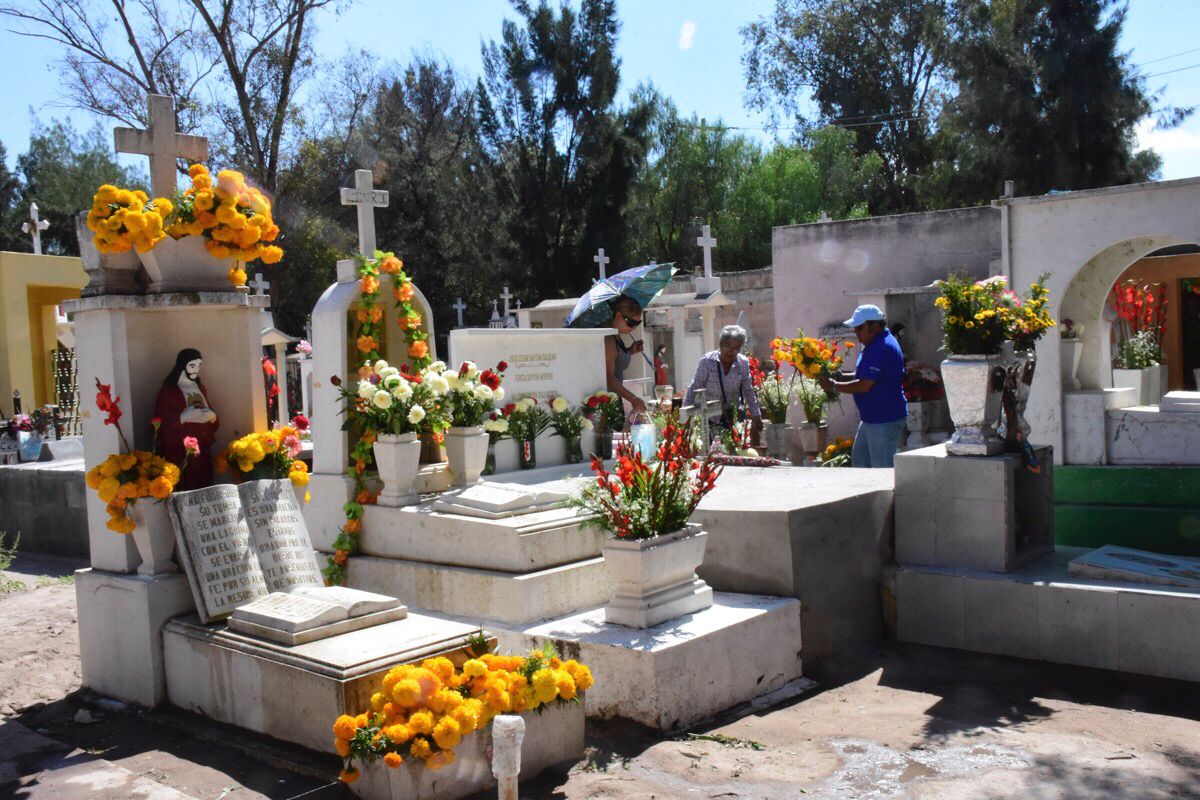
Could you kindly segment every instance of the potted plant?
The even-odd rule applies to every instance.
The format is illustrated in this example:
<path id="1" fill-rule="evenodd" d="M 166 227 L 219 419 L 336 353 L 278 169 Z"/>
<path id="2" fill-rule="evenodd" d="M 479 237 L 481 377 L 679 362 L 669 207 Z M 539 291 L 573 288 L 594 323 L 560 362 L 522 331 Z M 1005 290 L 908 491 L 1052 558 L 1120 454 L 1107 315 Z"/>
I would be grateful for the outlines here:
<path id="1" fill-rule="evenodd" d="M 177 572 L 173 559 L 175 540 L 163 501 L 172 493 L 181 476 L 180 467 L 153 453 L 130 449 L 119 423 L 122 413 L 119 406 L 120 398 L 111 396 L 111 385 L 101 384 L 97 377 L 97 408 L 106 415 L 103 424 L 115 426 L 123 451 L 111 455 L 86 473 L 85 482 L 105 504 L 109 518 L 106 527 L 114 532 L 133 536 L 141 561 L 138 574 L 149 575 Z M 185 438 L 185 451 L 190 454 L 199 450 L 188 447 Z"/>
<path id="2" fill-rule="evenodd" d="M 614 597 L 605 610 L 606 622 L 643 629 L 712 606 L 712 591 L 694 572 L 702 562 L 708 534 L 687 521 L 721 474 L 710 452 L 700 463 L 695 445 L 694 419 L 683 424 L 668 418 L 654 462 L 649 464 L 629 443 L 618 444 L 616 469 L 610 473 L 598 457 L 591 459 L 596 479 L 584 482 L 574 504 L 592 515 L 592 522 L 610 535 L 601 549 L 615 585 Z"/>
<path id="3" fill-rule="evenodd" d="M 768 453 L 775 459 L 786 460 L 788 451 L 791 427 L 787 422 L 787 414 L 793 398 L 793 381 L 786 381 L 777 368 L 767 374 L 755 368 L 756 364 L 752 360 L 752 374 L 762 412 L 767 420 L 765 435 Z"/>
<path id="4" fill-rule="evenodd" d="M 594 424 L 596 451 L 603 460 L 612 458 L 613 433 L 620 427 L 623 421 L 624 411 L 620 397 L 612 392 L 600 390 L 585 398 L 586 413 Z"/>
<path id="5" fill-rule="evenodd" d="M 481 475 L 491 475 L 496 473 L 496 456 L 495 447 L 498 442 L 509 437 L 508 419 L 503 410 L 498 410 L 492 412 L 482 425 L 483 429 L 488 435 L 488 447 L 485 465 Z"/>
<path id="6" fill-rule="evenodd" d="M 922 447 L 928 445 L 929 441 L 927 435 L 931 425 L 936 406 L 945 395 L 941 378 L 936 369 L 928 365 L 917 363 L 907 364 L 902 386 L 907 403 L 907 415 L 906 426 L 910 436 L 908 442 L 908 447 Z"/>
<path id="7" fill-rule="evenodd" d="M 558 436 L 562 437 L 565 443 L 567 463 L 580 463 L 583 459 L 581 440 L 583 432 L 593 429 L 593 424 L 584 414 L 582 409 L 572 408 L 569 402 L 564 398 L 560 396 L 552 400 L 550 406 L 550 425 Z"/>
<path id="8" fill-rule="evenodd" d="M 363 376 L 352 393 L 340 385 L 338 391 L 344 404 L 345 421 L 342 428 L 354 428 L 375 439 L 372 448 L 379 475 L 385 486 L 375 502 L 391 507 L 414 504 L 419 500 L 412 487 L 419 468 L 421 448 L 417 435 L 427 417 L 440 401 L 423 376 L 404 369 L 397 369 L 381 359 L 363 368 Z"/>
<path id="9" fill-rule="evenodd" d="M 1043 274 L 1031 284 L 1027 293 L 1021 297 L 1010 297 L 1011 313 L 1006 316 L 1008 323 L 1007 337 L 1013 342 L 1013 354 L 1007 366 L 1006 383 L 1003 399 L 1008 405 L 1002 423 L 1010 449 L 1019 451 L 1021 447 L 1017 440 L 1027 442 L 1031 429 L 1024 416 L 1036 366 L 1036 342 L 1056 324 L 1048 310 L 1048 291 L 1045 284 L 1049 274 Z M 1014 424 L 1008 425 L 1010 415 Z"/>
<path id="10" fill-rule="evenodd" d="M 1078 391 L 1082 388 L 1077 375 L 1083 349 L 1082 335 L 1085 327 L 1069 319 L 1064 319 L 1059 327 L 1060 339 L 1060 372 L 1063 387 L 1065 391 Z"/>
<path id="11" fill-rule="evenodd" d="M 521 469 L 533 469 L 537 466 L 536 439 L 549 428 L 551 421 L 550 414 L 532 397 L 524 397 L 507 409 L 509 435 L 517 445 L 519 465 Z"/>
<path id="12" fill-rule="evenodd" d="M 1166 370 L 1162 348 L 1166 306 L 1164 286 L 1140 285 L 1133 281 L 1127 281 L 1113 288 L 1112 305 L 1117 317 L 1118 350 L 1113 360 L 1113 387 L 1132 387 L 1138 390 L 1138 405 L 1153 405 L 1158 403 L 1166 389 Z"/>
<path id="13" fill-rule="evenodd" d="M 975 282 L 965 275 L 957 275 L 938 282 L 940 294 L 935 303 L 942 313 L 943 349 L 948 357 L 940 364 L 944 388 L 955 430 L 946 449 L 951 455 L 990 455 L 1002 452 L 1003 440 L 996 434 L 995 425 L 1000 412 L 1005 373 L 1001 348 L 1007 337 L 1015 294 L 1007 289 L 1006 279 L 999 276 Z"/>
<path id="14" fill-rule="evenodd" d="M 444 373 L 448 386 L 446 398 L 450 427 L 445 436 L 445 445 L 449 468 L 453 476 L 453 485 L 466 486 L 478 482 L 486 466 L 490 436 L 483 426 L 485 416 L 491 412 L 495 403 L 503 398 L 505 392 L 501 386 L 505 364 L 501 362 L 496 368 L 480 371 L 474 362 L 464 361 L 458 370 Z"/>
<path id="15" fill-rule="evenodd" d="M 799 401 L 806 421 L 800 424 L 799 429 L 802 449 L 810 455 L 814 455 L 824 449 L 828 436 L 828 427 L 825 421 L 827 405 L 830 401 L 828 394 L 814 378 L 799 377 L 795 394 Z"/>

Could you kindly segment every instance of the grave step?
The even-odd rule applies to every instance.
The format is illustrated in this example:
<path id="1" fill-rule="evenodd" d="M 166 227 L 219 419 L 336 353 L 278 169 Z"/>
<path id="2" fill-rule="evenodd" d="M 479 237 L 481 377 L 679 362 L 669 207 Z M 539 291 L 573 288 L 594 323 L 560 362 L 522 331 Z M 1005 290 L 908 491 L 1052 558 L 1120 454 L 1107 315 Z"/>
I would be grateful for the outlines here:
<path id="1" fill-rule="evenodd" d="M 1200 555 L 1200 467 L 1107 467 L 1062 466 L 1055 469 L 1055 538 L 1058 545 L 1093 547 L 1111 544 L 1177 555 Z"/>

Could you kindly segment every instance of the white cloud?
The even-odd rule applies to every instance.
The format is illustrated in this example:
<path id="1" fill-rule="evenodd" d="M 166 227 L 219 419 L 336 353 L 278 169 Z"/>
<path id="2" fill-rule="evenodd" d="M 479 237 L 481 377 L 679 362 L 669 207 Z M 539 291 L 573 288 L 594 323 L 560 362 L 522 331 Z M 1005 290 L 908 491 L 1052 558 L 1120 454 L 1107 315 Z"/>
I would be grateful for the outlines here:
<path id="1" fill-rule="evenodd" d="M 688 50 L 692 47 L 696 30 L 696 25 L 693 21 L 687 20 L 681 26 L 678 43 L 679 50 Z"/>
<path id="2" fill-rule="evenodd" d="M 1169 154 L 1183 151 L 1200 150 L 1200 137 L 1181 128 L 1160 129 L 1154 119 L 1147 118 L 1139 122 L 1136 130 L 1138 146 L 1142 149 L 1153 149 L 1165 158 Z"/>

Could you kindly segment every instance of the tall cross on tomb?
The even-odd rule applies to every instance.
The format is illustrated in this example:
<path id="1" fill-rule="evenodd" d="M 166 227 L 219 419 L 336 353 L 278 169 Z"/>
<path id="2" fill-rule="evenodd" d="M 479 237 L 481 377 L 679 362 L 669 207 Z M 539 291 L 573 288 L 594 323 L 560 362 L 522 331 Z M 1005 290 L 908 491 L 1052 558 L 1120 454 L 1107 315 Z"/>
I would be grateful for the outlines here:
<path id="1" fill-rule="evenodd" d="M 42 255 L 41 232 L 48 229 L 49 222 L 40 218 L 38 207 L 36 203 L 31 203 L 29 220 L 21 225 L 21 229 L 23 232 L 30 235 L 32 239 L 33 252 L 37 255 Z"/>
<path id="2" fill-rule="evenodd" d="M 114 129 L 114 143 L 117 152 L 145 155 L 149 157 L 150 163 L 151 189 L 154 197 L 171 197 L 177 189 L 177 157 L 193 162 L 202 162 L 208 157 L 208 140 L 204 137 L 178 133 L 176 129 L 175 100 L 172 96 L 148 95 L 148 126 L 146 130 L 120 127 Z"/>
<path id="3" fill-rule="evenodd" d="M 604 248 L 599 248 L 597 255 L 593 257 L 593 261 L 599 265 L 600 280 L 605 280 L 607 276 L 606 273 L 606 266 L 612 259 L 606 256 Z"/>
<path id="4" fill-rule="evenodd" d="M 456 312 L 457 322 L 457 327 L 462 328 L 464 324 L 463 319 L 463 313 L 467 306 L 462 300 L 461 297 L 456 297 L 456 302 L 452 305 L 452 309 Z"/>
<path id="5" fill-rule="evenodd" d="M 373 258 L 377 248 L 375 231 L 374 208 L 389 206 L 389 193 L 385 190 L 377 190 L 373 188 L 372 171 L 359 169 L 355 171 L 354 188 L 341 188 L 341 205 L 357 205 L 357 217 L 359 240 L 359 250 L 366 258 Z"/>
<path id="6" fill-rule="evenodd" d="M 264 296 L 266 290 L 269 290 L 270 284 L 263 277 L 262 273 L 256 273 L 253 280 L 247 285 L 255 289 L 255 296 Z"/>
<path id="7" fill-rule="evenodd" d="M 510 314 L 510 301 L 513 296 L 510 292 L 507 284 L 500 296 L 504 304 L 504 319 L 507 320 Z"/>
<path id="8" fill-rule="evenodd" d="M 712 278 L 712 250 L 717 244 L 717 240 L 711 236 L 710 230 L 710 226 L 706 224 L 702 228 L 702 235 L 697 238 L 696 242 L 703 250 L 704 278 Z"/>

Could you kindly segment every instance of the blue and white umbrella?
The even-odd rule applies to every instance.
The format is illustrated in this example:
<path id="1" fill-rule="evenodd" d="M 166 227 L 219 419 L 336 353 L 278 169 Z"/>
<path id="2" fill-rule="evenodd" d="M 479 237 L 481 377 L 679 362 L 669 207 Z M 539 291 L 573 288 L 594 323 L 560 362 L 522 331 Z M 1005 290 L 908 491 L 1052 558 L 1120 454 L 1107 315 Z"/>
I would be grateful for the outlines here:
<path id="1" fill-rule="evenodd" d="M 565 326 L 572 328 L 599 328 L 610 324 L 614 314 L 612 302 L 621 295 L 632 297 L 644 309 L 663 291 L 677 271 L 672 263 L 664 264 L 652 264 L 629 269 L 595 283 L 580 299 L 566 320 Z"/>

